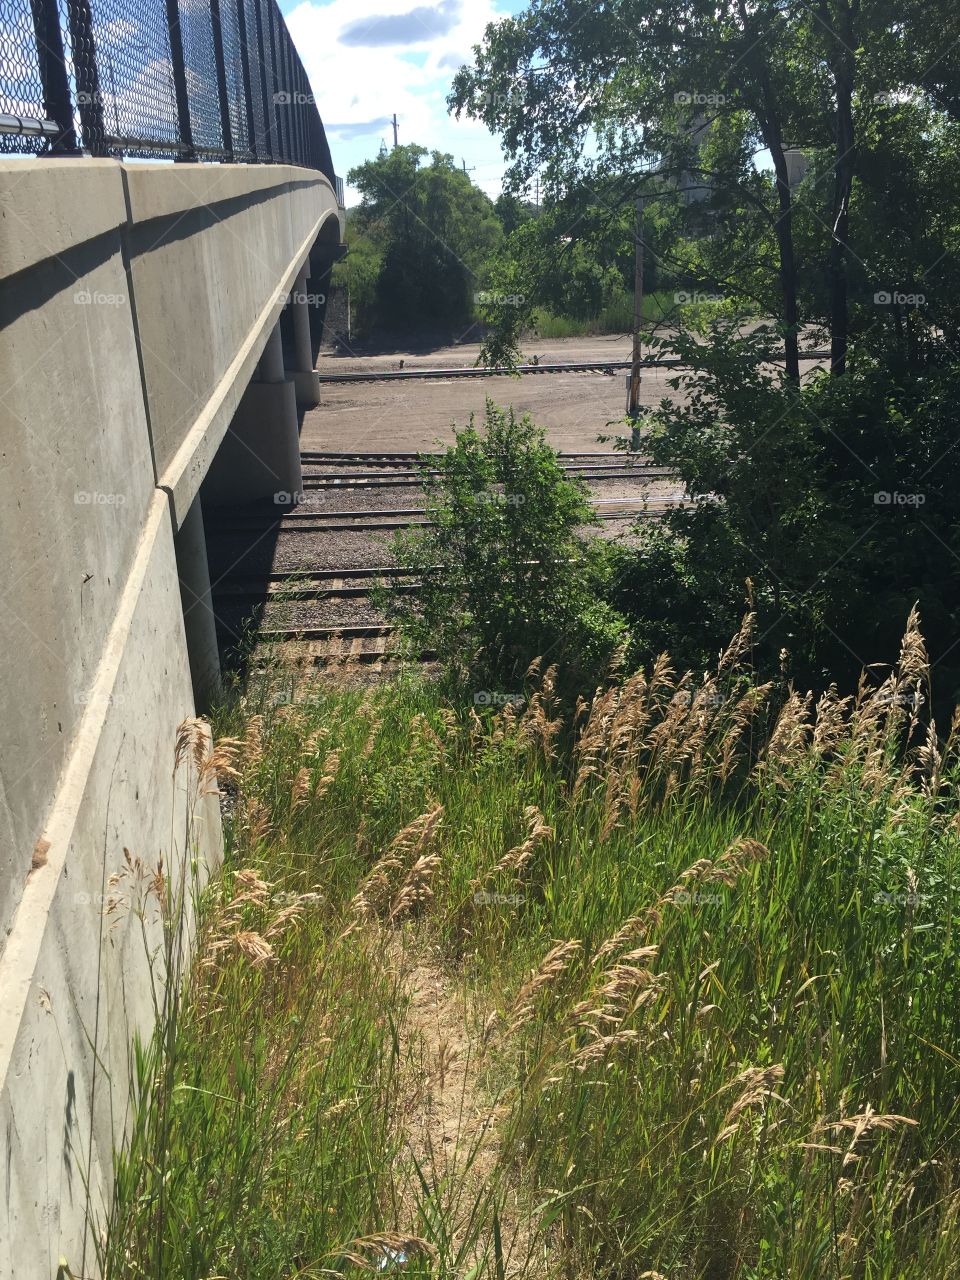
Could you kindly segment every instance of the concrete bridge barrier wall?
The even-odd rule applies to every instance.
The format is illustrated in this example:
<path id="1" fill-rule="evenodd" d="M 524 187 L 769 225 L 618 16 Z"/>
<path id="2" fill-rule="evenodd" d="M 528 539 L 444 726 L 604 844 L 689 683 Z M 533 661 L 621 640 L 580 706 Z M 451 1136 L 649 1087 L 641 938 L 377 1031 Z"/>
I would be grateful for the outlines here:
<path id="1" fill-rule="evenodd" d="M 155 1015 L 146 948 L 162 944 L 159 904 L 142 893 L 162 856 L 167 884 L 204 875 L 221 857 L 217 796 L 196 801 L 189 766 L 172 771 L 175 730 L 196 708 L 178 579 L 177 536 L 291 290 L 316 243 L 341 239 L 336 196 L 321 174 L 283 166 L 130 165 L 80 158 L 0 161 L 0 655 L 0 1262 L 2 1280 L 53 1280 L 62 1256 L 77 1276 L 97 1272 L 90 1218 L 110 1200 L 112 1156 L 129 1120 L 130 1046 L 133 1035 L 149 1036 Z"/>

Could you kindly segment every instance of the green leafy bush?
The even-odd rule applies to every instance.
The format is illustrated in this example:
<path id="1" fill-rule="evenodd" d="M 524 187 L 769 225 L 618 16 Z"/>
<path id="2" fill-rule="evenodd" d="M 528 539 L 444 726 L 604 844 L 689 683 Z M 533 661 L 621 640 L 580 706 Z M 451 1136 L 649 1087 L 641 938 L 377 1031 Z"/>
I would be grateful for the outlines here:
<path id="1" fill-rule="evenodd" d="M 955 699 L 960 671 L 950 653 L 960 620 L 955 551 L 960 525 L 960 450 L 956 449 L 955 406 L 960 388 L 960 370 L 954 365 L 931 365 L 921 370 L 899 367 L 888 359 L 856 357 L 843 377 L 816 376 L 800 388 L 762 363 L 771 353 L 771 331 L 738 334 L 732 323 L 717 322 L 706 343 L 683 334 L 673 344 L 693 370 L 669 381 L 686 395 L 683 404 L 665 402 L 647 418 L 646 448 L 654 461 L 674 469 L 696 502 L 638 530 L 640 550 L 623 553 L 613 602 L 634 617 L 638 641 L 648 654 L 667 648 L 682 662 L 699 665 L 721 647 L 735 624 L 749 580 L 758 617 L 757 664 L 768 672 L 779 665 L 781 649 L 787 649 L 792 673 L 819 688 L 833 679 L 852 686 L 869 656 L 891 662 L 896 657 L 902 620 L 918 600 L 934 661 L 947 660 L 938 673 L 944 698 Z"/>
<path id="2" fill-rule="evenodd" d="M 415 648 L 435 650 L 448 670 L 502 682 L 519 680 L 535 656 L 560 665 L 570 679 L 593 680 L 629 636 L 623 618 L 602 599 L 611 564 L 604 545 L 577 532 L 592 518 L 585 483 L 567 479 L 540 429 L 525 414 L 522 418 L 488 400 L 482 430 L 471 423 L 455 432 L 455 443 L 443 454 L 426 459 L 424 477 L 429 527 L 400 533 L 394 541 L 394 558 L 420 585 L 415 594 L 387 594 L 384 603 Z"/>

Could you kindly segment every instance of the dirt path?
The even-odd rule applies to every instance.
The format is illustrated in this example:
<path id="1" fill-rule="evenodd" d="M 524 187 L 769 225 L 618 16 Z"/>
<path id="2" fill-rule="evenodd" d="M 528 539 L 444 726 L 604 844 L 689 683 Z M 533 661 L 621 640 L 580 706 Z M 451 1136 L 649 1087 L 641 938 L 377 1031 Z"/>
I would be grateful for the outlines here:
<path id="1" fill-rule="evenodd" d="M 443 971 L 428 951 L 409 936 L 392 950 L 410 1003 L 400 1035 L 402 1061 L 406 1075 L 402 1091 L 401 1120 L 411 1164 L 408 1197 L 403 1207 L 413 1229 L 419 1216 L 429 1211 L 430 1203 L 444 1206 L 443 1218 L 453 1226 L 448 1259 L 456 1274 L 466 1274 L 486 1255 L 490 1276 L 546 1280 L 542 1262 L 538 1260 L 527 1214 L 519 1202 L 518 1192 L 501 1163 L 502 1149 L 497 1125 L 504 1112 L 482 1083 L 488 1065 L 481 1041 L 482 1035 L 460 989 Z M 502 1271 L 498 1270 L 493 1219 L 499 1227 Z M 417 1168 L 430 1193 L 424 1191 Z"/>

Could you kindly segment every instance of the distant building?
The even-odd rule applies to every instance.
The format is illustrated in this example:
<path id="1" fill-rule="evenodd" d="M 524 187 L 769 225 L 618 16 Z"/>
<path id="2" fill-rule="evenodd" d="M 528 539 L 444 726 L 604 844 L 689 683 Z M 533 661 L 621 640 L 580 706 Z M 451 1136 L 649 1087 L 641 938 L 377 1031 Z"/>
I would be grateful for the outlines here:
<path id="1" fill-rule="evenodd" d="M 709 198 L 712 191 L 712 180 L 697 169 L 697 168 L 680 172 L 678 186 L 686 206 L 699 203 Z M 695 157 L 699 160 L 700 150 L 713 122 L 701 115 L 693 118 L 685 127 L 685 132 L 693 147 Z"/>
<path id="2" fill-rule="evenodd" d="M 789 186 L 792 191 L 801 183 L 809 168 L 810 162 L 810 153 L 798 147 L 785 147 L 784 156 L 786 162 Z"/>

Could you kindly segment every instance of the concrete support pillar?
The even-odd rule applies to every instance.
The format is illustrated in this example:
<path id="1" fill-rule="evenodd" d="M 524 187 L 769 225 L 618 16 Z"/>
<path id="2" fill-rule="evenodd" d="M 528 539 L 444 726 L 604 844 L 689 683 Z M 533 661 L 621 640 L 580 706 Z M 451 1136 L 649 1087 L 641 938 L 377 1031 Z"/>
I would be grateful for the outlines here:
<path id="1" fill-rule="evenodd" d="M 303 489 L 296 390 L 293 376 L 285 374 L 279 320 L 271 333 L 257 368 L 257 378 L 249 383 L 238 405 L 230 426 L 217 452 L 203 485 L 203 500 L 210 505 L 223 506 L 268 501 L 283 505 L 298 501 Z"/>
<path id="2" fill-rule="evenodd" d="M 291 377 L 277 383 L 251 382 L 241 399 L 233 419 L 204 482 L 204 501 L 213 505 L 231 505 L 270 501 L 281 506 L 298 501 L 303 489 L 295 386 Z"/>
<path id="3" fill-rule="evenodd" d="M 305 266 L 298 275 L 291 297 L 294 344 L 294 376 L 298 403 L 306 408 L 320 403 L 319 380 L 314 364 L 307 293 L 307 267 Z"/>
<path id="4" fill-rule="evenodd" d="M 200 713 L 207 712 L 217 699 L 221 688 L 221 672 L 200 495 L 194 499 L 175 537 L 175 550 L 188 653 L 196 710 Z"/>
<path id="5" fill-rule="evenodd" d="M 278 320 L 272 330 L 257 368 L 257 380 L 263 383 L 282 383 L 285 379 L 285 371 L 280 326 Z"/>

